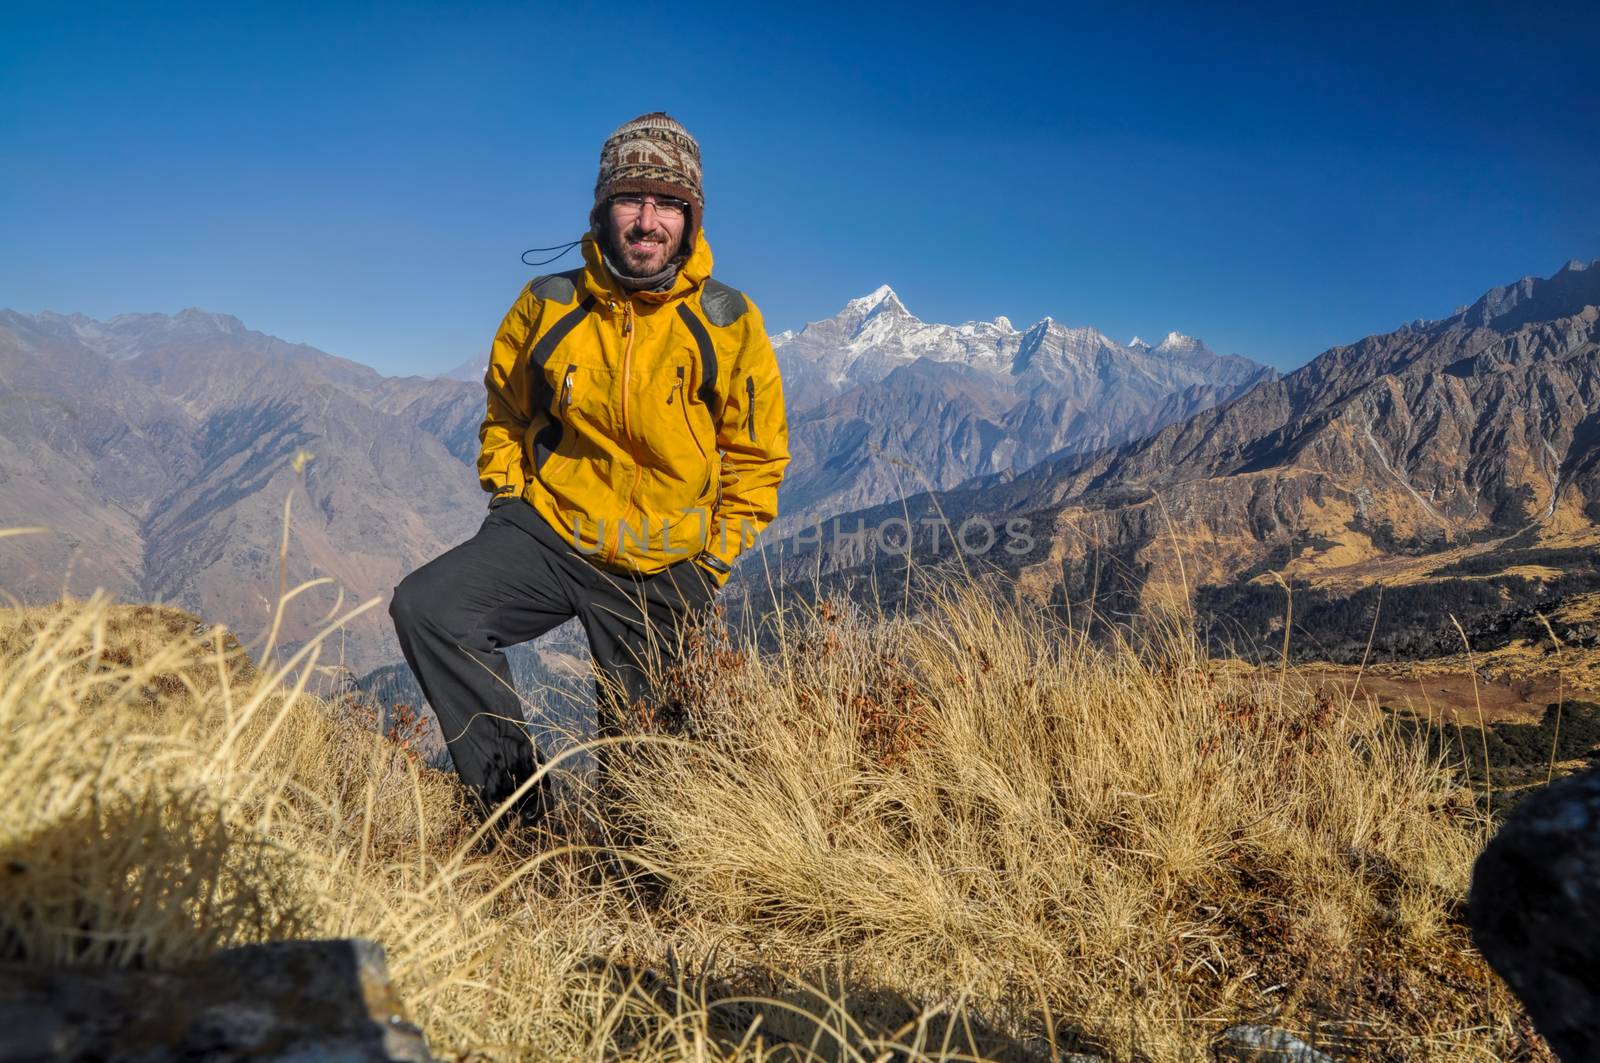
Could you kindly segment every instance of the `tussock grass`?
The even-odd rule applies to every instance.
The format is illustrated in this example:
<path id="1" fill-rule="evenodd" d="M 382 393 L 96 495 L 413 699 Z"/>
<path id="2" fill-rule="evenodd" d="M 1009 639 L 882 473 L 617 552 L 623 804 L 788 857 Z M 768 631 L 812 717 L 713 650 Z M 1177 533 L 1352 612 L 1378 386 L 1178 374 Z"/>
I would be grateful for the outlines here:
<path id="1" fill-rule="evenodd" d="M 1212 666 L 1181 619 L 1161 621 L 1141 644 L 1091 645 L 1044 613 L 1006 604 L 975 582 L 929 586 L 917 616 L 885 619 L 826 601 L 778 632 L 772 653 L 711 630 L 666 681 L 682 711 L 640 721 L 646 733 L 617 747 L 614 803 L 569 810 L 554 836 L 485 838 L 467 817 L 455 783 L 376 733 L 356 702 L 307 696 L 301 684 L 320 651 L 315 641 L 272 671 L 257 671 L 231 639 L 176 611 L 114 606 L 99 598 L 0 614 L 0 948 L 5 958 L 172 967 L 228 944 L 290 936 L 371 936 L 386 945 L 398 988 L 442 1056 L 557 1059 L 1045 1058 L 1077 1047 L 1120 1059 L 1197 1060 L 1226 1023 L 1269 1020 L 1371 1059 L 1548 1059 L 1508 995 L 1470 950 L 1460 919 L 1470 865 L 1487 827 L 1448 769 L 1365 705 L 1331 702 L 1296 677 Z"/>

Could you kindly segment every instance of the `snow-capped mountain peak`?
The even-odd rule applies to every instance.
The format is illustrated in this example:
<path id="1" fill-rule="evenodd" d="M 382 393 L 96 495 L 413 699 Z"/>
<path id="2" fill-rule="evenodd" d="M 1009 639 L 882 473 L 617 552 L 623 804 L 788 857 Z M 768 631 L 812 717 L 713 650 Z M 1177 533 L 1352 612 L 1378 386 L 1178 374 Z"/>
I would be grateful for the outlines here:
<path id="1" fill-rule="evenodd" d="M 865 317 L 887 309 L 896 309 L 910 315 L 890 285 L 884 284 L 865 296 L 847 301 L 842 315 L 857 315 Z"/>
<path id="2" fill-rule="evenodd" d="M 1155 349 L 1136 337 L 1127 347 L 1091 327 L 1068 327 L 1047 316 L 1020 331 L 1007 316 L 949 324 L 922 321 L 908 311 L 890 285 L 881 285 L 869 294 L 849 300 L 838 314 L 771 337 L 785 377 L 785 389 L 797 409 L 813 406 L 852 387 L 877 384 L 898 368 L 923 359 L 986 375 L 1002 388 L 1067 385 L 1070 380 L 1088 376 L 1099 378 L 1120 363 L 1146 363 L 1152 357 L 1176 367 L 1192 367 L 1215 358 L 1200 341 L 1173 332 Z M 1160 375 L 1169 370 L 1148 366 L 1135 371 Z"/>
<path id="3" fill-rule="evenodd" d="M 1158 345 L 1153 349 L 1153 353 L 1173 356 L 1210 356 L 1212 353 L 1203 342 L 1196 338 L 1173 331 L 1168 333 Z"/>

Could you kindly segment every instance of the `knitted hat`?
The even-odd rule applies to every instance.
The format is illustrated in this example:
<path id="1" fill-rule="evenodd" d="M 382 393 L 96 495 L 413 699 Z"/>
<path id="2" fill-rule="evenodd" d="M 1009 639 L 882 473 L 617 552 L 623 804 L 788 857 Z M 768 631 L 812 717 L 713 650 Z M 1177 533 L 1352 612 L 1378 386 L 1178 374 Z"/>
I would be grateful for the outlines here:
<path id="1" fill-rule="evenodd" d="M 619 194 L 649 194 L 684 199 L 689 205 L 680 253 L 685 253 L 692 247 L 695 234 L 701 223 L 704 205 L 700 151 L 697 141 L 683 126 L 663 112 L 653 112 L 634 119 L 619 127 L 605 142 L 601 152 L 590 227 L 600 233 L 606 199 Z"/>

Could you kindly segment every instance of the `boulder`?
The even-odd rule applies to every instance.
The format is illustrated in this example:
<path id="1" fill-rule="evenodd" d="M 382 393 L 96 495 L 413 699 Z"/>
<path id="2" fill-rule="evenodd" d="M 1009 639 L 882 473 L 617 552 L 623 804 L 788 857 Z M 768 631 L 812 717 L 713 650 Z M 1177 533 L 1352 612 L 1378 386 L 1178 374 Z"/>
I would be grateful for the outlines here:
<path id="1" fill-rule="evenodd" d="M 1600 1060 L 1600 771 L 1593 770 L 1562 781 L 1519 803 L 1476 862 L 1469 898 L 1469 918 L 1475 945 L 1525 1005 L 1535 1026 L 1562 1061 Z"/>
<path id="2" fill-rule="evenodd" d="M 364 1063 L 424 1063 L 432 1059 L 421 1031 L 408 1021 L 390 983 L 382 947 L 368 940 L 274 942 L 226 950 L 188 969 L 162 972 L 111 968 L 54 967 L 17 963 L 0 964 L 0 1059 L 42 1061 L 100 1059 L 144 1063 L 184 1059 Z"/>

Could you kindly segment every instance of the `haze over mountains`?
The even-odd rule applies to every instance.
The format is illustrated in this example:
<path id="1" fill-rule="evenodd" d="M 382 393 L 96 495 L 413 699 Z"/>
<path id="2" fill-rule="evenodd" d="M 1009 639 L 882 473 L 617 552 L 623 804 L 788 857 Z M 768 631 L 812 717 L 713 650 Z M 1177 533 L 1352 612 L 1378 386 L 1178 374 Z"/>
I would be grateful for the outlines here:
<path id="1" fill-rule="evenodd" d="M 456 411 L 477 402 L 468 385 L 409 378 L 386 378 L 368 367 L 248 330 L 234 317 L 191 310 L 175 315 L 124 315 L 103 323 L 78 315 L 0 313 L 0 509 L 9 524 L 45 525 L 51 533 L 0 539 L 0 587 L 31 601 L 102 586 L 128 601 L 173 601 L 249 636 L 265 630 L 279 587 L 278 550 L 285 500 L 293 495 L 294 527 L 287 582 L 331 576 L 349 604 L 390 588 L 406 569 L 471 533 L 484 506 L 480 490 L 447 444 Z M 360 666 L 390 656 L 380 611 L 351 624 L 344 646 L 347 661 Z M 321 588 L 296 601 L 288 614 L 291 640 L 308 634 L 339 598 L 334 588 Z"/>
<path id="2" fill-rule="evenodd" d="M 331 608 L 387 593 L 402 574 L 472 533 L 485 507 L 473 470 L 483 399 L 481 380 L 469 367 L 453 378 L 391 378 L 352 361 L 250 330 L 232 316 L 189 310 L 175 315 L 129 314 L 101 322 L 76 314 L 0 312 L 0 510 L 7 524 L 46 525 L 51 533 L 0 539 L 0 586 L 19 599 L 37 600 L 104 587 L 128 601 L 173 601 L 250 636 L 267 628 L 280 586 L 279 546 L 286 498 L 291 500 L 293 529 L 282 580 L 329 579 L 288 608 L 286 633 L 291 643 L 317 629 Z M 1017 469 L 1046 454 L 1133 437 L 1274 374 L 1241 358 L 1214 356 L 1200 343 L 1175 334 L 1158 347 L 1118 345 L 1090 329 L 1067 329 L 1047 320 L 1020 332 L 1003 320 L 954 326 L 921 323 L 884 287 L 827 320 L 777 339 L 790 397 L 795 467 L 781 504 L 792 521 L 897 497 L 924 483 L 949 484 L 979 473 Z M 339 648 L 347 665 L 361 671 L 398 658 L 381 608 L 351 622 Z"/>

